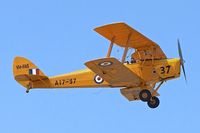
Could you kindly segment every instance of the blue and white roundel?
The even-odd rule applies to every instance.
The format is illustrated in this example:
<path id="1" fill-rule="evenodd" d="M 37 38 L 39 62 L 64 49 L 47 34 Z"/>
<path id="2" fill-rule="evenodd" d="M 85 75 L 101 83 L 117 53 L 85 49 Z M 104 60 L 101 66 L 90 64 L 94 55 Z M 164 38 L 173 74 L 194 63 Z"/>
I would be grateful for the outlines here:
<path id="1" fill-rule="evenodd" d="M 104 80 L 98 75 L 97 74 L 94 78 L 94 81 L 98 84 L 100 84 L 104 82 Z"/>

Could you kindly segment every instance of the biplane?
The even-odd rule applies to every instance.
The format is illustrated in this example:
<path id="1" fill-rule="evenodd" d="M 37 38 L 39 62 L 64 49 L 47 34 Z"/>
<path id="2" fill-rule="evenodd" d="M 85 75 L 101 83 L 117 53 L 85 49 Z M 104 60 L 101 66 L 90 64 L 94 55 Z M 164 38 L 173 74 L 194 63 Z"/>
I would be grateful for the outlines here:
<path id="1" fill-rule="evenodd" d="M 147 103 L 150 108 L 157 108 L 160 102 L 158 98 L 159 94 L 158 91 L 162 84 L 166 81 L 180 77 L 181 65 L 183 70 L 185 78 L 186 79 L 185 71 L 184 66 L 184 62 L 179 41 L 178 42 L 178 49 L 180 58 L 167 58 L 165 54 L 160 47 L 160 46 L 137 31 L 124 23 L 114 23 L 95 28 L 94 30 L 102 36 L 109 40 L 110 44 L 106 57 L 89 61 L 84 64 L 88 67 L 86 69 L 77 71 L 71 73 L 49 77 L 44 74 L 39 68 L 26 58 L 20 57 L 15 57 L 13 64 L 13 74 L 16 81 L 20 84 L 25 87 L 27 94 L 31 89 L 42 88 L 96 88 L 98 87 L 121 88 L 120 91 L 122 95 L 130 101 L 140 100 Z M 123 55 L 121 61 L 111 56 L 112 49 L 114 44 L 118 45 L 124 49 Z M 129 48 L 134 48 L 135 50 L 128 61 L 126 57 L 128 52 Z"/>

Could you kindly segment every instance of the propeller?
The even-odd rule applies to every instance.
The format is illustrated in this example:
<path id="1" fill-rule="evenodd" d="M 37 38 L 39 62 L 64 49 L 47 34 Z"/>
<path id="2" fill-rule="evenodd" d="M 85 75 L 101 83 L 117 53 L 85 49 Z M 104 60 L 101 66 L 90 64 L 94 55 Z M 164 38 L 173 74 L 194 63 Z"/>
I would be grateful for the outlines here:
<path id="1" fill-rule="evenodd" d="M 178 49 L 180 60 L 181 65 L 183 72 L 185 80 L 187 83 L 187 79 L 184 65 L 185 62 L 183 58 L 181 47 L 179 39 L 177 41 L 178 45 Z"/>

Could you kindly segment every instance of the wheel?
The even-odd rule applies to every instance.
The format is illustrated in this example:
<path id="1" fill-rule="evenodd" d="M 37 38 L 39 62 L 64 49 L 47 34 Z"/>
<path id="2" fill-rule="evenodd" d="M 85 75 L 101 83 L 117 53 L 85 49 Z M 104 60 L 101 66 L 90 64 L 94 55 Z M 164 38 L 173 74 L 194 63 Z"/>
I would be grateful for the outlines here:
<path id="1" fill-rule="evenodd" d="M 158 107 L 160 102 L 158 98 L 154 96 L 147 102 L 147 103 L 150 108 L 154 108 Z"/>
<path id="2" fill-rule="evenodd" d="M 150 100 L 151 96 L 151 92 L 149 90 L 145 89 L 143 90 L 139 93 L 139 96 L 140 100 L 145 102 Z"/>

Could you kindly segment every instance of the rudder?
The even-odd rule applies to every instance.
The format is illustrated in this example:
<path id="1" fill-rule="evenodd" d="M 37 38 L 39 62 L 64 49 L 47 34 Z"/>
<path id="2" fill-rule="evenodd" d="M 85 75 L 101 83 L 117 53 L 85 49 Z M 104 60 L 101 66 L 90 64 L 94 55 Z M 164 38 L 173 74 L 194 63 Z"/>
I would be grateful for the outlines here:
<path id="1" fill-rule="evenodd" d="M 23 57 L 18 57 L 20 56 L 16 57 L 15 58 L 13 62 L 13 74 L 16 81 L 23 86 L 29 90 L 33 88 L 44 88 L 48 87 L 49 83 L 49 80 L 47 76 L 34 64 L 29 60 Z"/>

